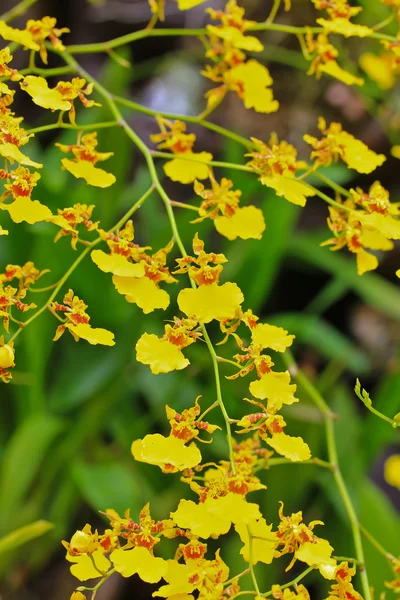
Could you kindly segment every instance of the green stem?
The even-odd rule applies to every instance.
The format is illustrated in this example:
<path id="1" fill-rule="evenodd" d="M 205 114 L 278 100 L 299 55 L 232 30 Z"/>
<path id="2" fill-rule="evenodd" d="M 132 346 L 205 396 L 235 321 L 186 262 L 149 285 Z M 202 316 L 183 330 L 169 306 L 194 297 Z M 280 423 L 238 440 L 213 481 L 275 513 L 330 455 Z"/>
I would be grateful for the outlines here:
<path id="1" fill-rule="evenodd" d="M 242 369 L 242 365 L 231 360 L 227 359 L 223 357 L 218 356 L 216 357 L 218 362 L 229 364 L 234 366 L 239 369 Z"/>
<path id="2" fill-rule="evenodd" d="M 224 588 L 228 586 L 241 577 L 248 574 L 249 573 L 249 569 L 248 568 L 243 571 L 235 576 L 224 582 Z"/>
<path id="3" fill-rule="evenodd" d="M 107 573 L 99 569 L 95 561 L 93 554 L 89 554 L 91 555 L 89 556 L 92 564 L 94 568 L 99 574 L 104 580 L 107 576 Z M 95 586 L 93 591 L 97 591 Z"/>
<path id="4" fill-rule="evenodd" d="M 107 572 L 109 573 L 104 574 L 102 578 L 95 586 L 91 588 L 84 586 L 79 586 L 76 591 L 89 591 L 93 592 L 92 599 L 95 598 L 96 593 L 99 589 L 110 576 L 116 572 L 114 568 Z"/>
<path id="5" fill-rule="evenodd" d="M 145 38 L 154 37 L 180 36 L 187 37 L 196 37 L 208 34 L 206 29 L 173 29 L 169 28 L 157 29 L 148 29 L 146 28 L 108 41 L 98 43 L 75 45 L 71 45 L 66 48 L 68 54 L 82 54 L 107 52 L 111 49 L 125 45 Z"/>
<path id="6" fill-rule="evenodd" d="M 302 465 L 316 465 L 329 470 L 333 472 L 333 468 L 330 462 L 315 457 L 300 463 L 289 460 L 285 458 L 276 458 L 268 460 L 268 467 L 276 466 L 284 464 L 291 465 L 301 464 Z"/>
<path id="7" fill-rule="evenodd" d="M 191 162 L 195 162 L 203 164 L 214 167 L 232 169 L 254 173 L 254 170 L 244 165 L 240 165 L 233 163 L 224 162 L 218 161 L 203 161 L 196 157 L 196 154 L 181 154 L 177 155 L 171 153 L 155 151 L 150 151 L 152 156 L 156 158 L 165 158 L 171 160 L 178 158 L 183 160 L 187 160 Z"/>
<path id="8" fill-rule="evenodd" d="M 121 228 L 132 215 L 137 211 L 156 189 L 154 185 L 151 185 L 150 187 L 139 199 L 115 225 L 110 229 L 108 233 L 113 233 Z"/>
<path id="9" fill-rule="evenodd" d="M 110 49 L 125 45 L 149 37 L 165 37 L 169 36 L 180 37 L 199 37 L 207 36 L 209 32 L 206 28 L 200 29 L 172 29 L 168 28 L 156 29 L 148 29 L 146 28 L 114 39 L 102 42 L 89 44 L 71 45 L 67 47 L 67 51 L 70 55 L 75 54 L 82 54 L 107 52 Z M 283 24 L 265 23 L 258 23 L 246 30 L 249 32 L 266 31 L 274 31 L 297 35 L 300 33 L 305 35 L 309 30 L 313 33 L 323 33 L 324 29 L 321 27 L 300 27 Z M 368 37 L 374 37 L 378 39 L 389 39 L 396 42 L 396 38 L 392 36 L 381 36 L 378 34 L 373 34 Z"/>
<path id="10" fill-rule="evenodd" d="M 4 14 L 0 15 L 0 19 L 7 23 L 21 15 L 23 15 L 31 6 L 35 4 L 39 0 L 22 0 L 21 2 Z"/>
<path id="11" fill-rule="evenodd" d="M 250 573 L 253 583 L 254 588 L 257 596 L 260 596 L 260 592 L 257 580 L 254 569 L 253 558 L 253 535 L 251 532 L 250 526 L 248 524 L 247 527 L 247 531 L 249 538 L 249 567 Z"/>
<path id="12" fill-rule="evenodd" d="M 40 293 L 47 291 L 49 291 L 55 287 L 56 287 L 57 283 L 41 288 L 34 289 L 36 288 L 29 288 L 29 292 Z"/>
<path id="13" fill-rule="evenodd" d="M 305 181 L 302 181 L 302 182 L 313 190 L 315 194 L 325 201 L 325 202 L 334 207 L 340 210 L 344 210 L 352 213 L 352 209 L 336 201 L 331 199 L 331 198 L 314 186 Z"/>
<path id="14" fill-rule="evenodd" d="M 302 34 L 307 34 L 308 31 L 318 34 L 319 33 L 323 33 L 324 29 L 321 27 L 304 27 L 292 26 L 284 24 L 266 23 L 258 23 L 253 26 L 246 31 L 273 31 L 291 34 L 295 35 Z"/>
<path id="15" fill-rule="evenodd" d="M 74 125 L 69 123 L 59 122 L 52 124 L 45 125 L 34 128 L 27 131 L 28 134 L 33 134 L 59 129 L 66 129 L 82 131 L 85 130 L 93 130 L 114 127 L 120 124 L 116 121 L 109 121 L 107 122 L 102 122 L 90 124 L 80 125 Z"/>
<path id="16" fill-rule="evenodd" d="M 347 557 L 334 555 L 333 554 L 332 558 L 339 562 L 344 562 L 342 561 L 353 563 L 358 564 L 358 563 L 357 559 L 351 557 Z"/>
<path id="17" fill-rule="evenodd" d="M 200 119 L 204 119 L 214 112 L 218 106 L 222 103 L 225 97 L 225 94 L 223 94 L 213 103 L 209 106 L 202 112 L 198 115 L 199 120 Z"/>
<path id="18" fill-rule="evenodd" d="M 47 306 L 47 308 L 52 315 L 59 321 L 64 324 L 65 322 L 66 324 L 67 320 L 66 318 L 64 319 L 58 315 L 56 311 L 54 310 L 49 306 Z"/>
<path id="19" fill-rule="evenodd" d="M 372 405 L 372 401 L 369 395 L 366 390 L 362 388 L 359 379 L 357 379 L 356 384 L 354 390 L 357 396 L 363 403 L 368 410 L 376 416 L 385 421 L 391 424 L 394 429 L 400 426 L 400 421 L 391 418 L 382 413 L 376 409 Z"/>
<path id="20" fill-rule="evenodd" d="M 336 417 L 315 386 L 297 366 L 291 353 L 287 351 L 285 359 L 295 378 L 306 391 L 314 402 L 324 415 L 327 447 L 329 461 L 331 465 L 334 479 L 343 503 L 345 507 L 352 531 L 356 557 L 359 564 L 359 570 L 364 596 L 364 600 L 372 600 L 368 577 L 366 569 L 364 553 L 359 522 L 351 499 L 340 469 L 335 436 L 334 421 Z"/>
<path id="21" fill-rule="evenodd" d="M 130 126 L 123 118 L 113 98 L 103 86 L 80 66 L 75 60 L 66 53 L 61 54 L 67 63 L 72 66 L 80 75 L 93 84 L 95 88 L 104 99 L 108 105 L 114 117 L 121 126 L 129 138 L 144 156 L 154 187 L 158 192 L 164 203 L 174 238 L 181 253 L 182 257 L 186 257 L 187 253 L 178 229 L 170 199 L 162 186 L 158 176 L 152 154 L 147 146 Z M 204 325 L 201 328 L 212 359 L 214 371 L 218 403 L 221 409 L 226 424 L 227 436 L 232 473 L 235 473 L 235 465 L 234 461 L 230 420 L 223 402 L 220 382 L 219 367 L 214 348 Z M 190 279 L 192 287 L 196 287 L 194 282 Z"/>
<path id="22" fill-rule="evenodd" d="M 111 96 L 115 102 L 120 105 L 131 109 L 132 110 L 155 117 L 158 115 L 168 119 L 179 120 L 197 125 L 211 130 L 223 136 L 231 139 L 235 141 L 249 149 L 252 149 L 256 147 L 251 141 L 227 129 L 199 117 L 189 116 L 173 113 L 156 111 L 146 107 L 133 101 L 116 96 Z"/>
<path id="23" fill-rule="evenodd" d="M 307 576 L 310 572 L 314 570 L 314 567 L 311 566 L 304 571 L 291 581 L 279 587 L 283 590 L 290 587 L 294 586 Z M 264 597 L 268 597 L 273 595 L 273 591 L 271 589 L 268 593 L 260 594 Z"/>
<path id="24" fill-rule="evenodd" d="M 204 338 L 210 353 L 213 365 L 215 379 L 217 396 L 217 400 L 225 422 L 230 461 L 232 472 L 234 475 L 236 471 L 233 450 L 233 443 L 232 436 L 230 419 L 223 401 L 220 379 L 218 360 L 215 350 L 210 339 L 207 330 L 203 324 L 202 329 Z"/>
<path id="25" fill-rule="evenodd" d="M 219 406 L 218 401 L 214 401 L 198 418 L 199 421 L 203 421 L 205 416 L 215 408 Z M 203 479 L 205 478 L 201 478 L 199 479 Z"/>
<path id="26" fill-rule="evenodd" d="M 277 14 L 281 4 L 281 0 L 274 0 L 272 8 L 268 17 L 265 22 L 267 24 L 272 24 Z"/>
<path id="27" fill-rule="evenodd" d="M 314 176 L 340 194 L 345 196 L 349 198 L 353 198 L 350 192 L 345 188 L 341 186 L 320 172 L 314 171 L 313 174 Z"/>
<path id="28" fill-rule="evenodd" d="M 50 305 L 55 299 L 62 287 L 81 262 L 86 256 L 96 245 L 102 241 L 102 237 L 99 236 L 84 249 L 56 285 L 52 293 L 44 305 L 35 312 L 28 320 L 24 322 L 23 326 L 18 329 L 11 338 L 8 343 L 15 340 L 21 332 L 27 326 L 47 310 Z M 109 230 L 109 233 L 113 233 L 117 229 L 121 227 L 143 203 L 151 194 L 155 190 L 153 185 L 129 210 L 124 216 L 113 228 Z"/>
<path id="29" fill-rule="evenodd" d="M 37 318 L 44 312 L 46 311 L 48 306 L 53 302 L 61 288 L 76 268 L 94 246 L 101 241 L 100 237 L 93 242 L 91 246 L 87 247 L 77 258 L 70 267 L 58 283 L 53 292 L 44 305 L 40 308 L 24 323 L 24 327 L 19 328 L 14 334 L 11 338 L 8 343 L 9 343 L 15 340 L 24 328 L 25 328 Z"/>
<path id="30" fill-rule="evenodd" d="M 375 32 L 378 31 L 383 28 L 390 24 L 395 18 L 396 16 L 396 12 L 394 9 L 391 14 L 385 19 L 380 22 L 373 27 L 372 28 Z"/>
<path id="31" fill-rule="evenodd" d="M 207 28 L 199 29 L 187 29 L 173 28 L 151 29 L 146 28 L 114 39 L 98 43 L 74 45 L 67 46 L 67 51 L 70 55 L 75 54 L 82 54 L 107 52 L 111 49 L 131 43 L 145 38 L 154 37 L 201 37 L 209 35 Z M 246 31 L 250 32 L 273 31 L 296 35 L 303 34 L 307 34 L 309 31 L 316 34 L 325 32 L 322 27 L 302 27 L 265 22 L 256 24 Z M 394 42 L 397 41 L 396 37 L 375 32 L 368 36 L 369 38 Z"/>
<path id="32" fill-rule="evenodd" d="M 400 422 L 398 422 L 391 418 L 385 415 L 376 409 L 372 406 L 369 406 L 365 404 L 366 408 L 371 412 L 381 419 L 391 424 L 393 428 L 396 428 L 400 427 Z"/>
<path id="33" fill-rule="evenodd" d="M 184 208 L 195 212 L 198 213 L 199 211 L 198 207 L 180 202 L 171 200 L 170 203 L 172 206 L 177 207 Z"/>
<path id="34" fill-rule="evenodd" d="M 26 75 L 39 75 L 45 78 L 50 77 L 73 73 L 73 70 L 68 66 L 61 66 L 63 67 L 47 68 L 37 68 L 39 67 L 23 69 L 18 72 L 25 76 Z"/>
<path id="35" fill-rule="evenodd" d="M 286 350 L 284 358 L 291 373 L 305 390 L 309 396 L 324 415 L 327 418 L 336 418 L 335 414 L 331 412 L 330 408 L 316 388 L 298 367 L 292 354 L 289 350 Z"/>
<path id="36" fill-rule="evenodd" d="M 362 524 L 359 524 L 360 529 L 365 538 L 369 541 L 384 558 L 390 561 L 392 561 L 396 560 L 396 557 L 386 550 L 372 535 Z"/>

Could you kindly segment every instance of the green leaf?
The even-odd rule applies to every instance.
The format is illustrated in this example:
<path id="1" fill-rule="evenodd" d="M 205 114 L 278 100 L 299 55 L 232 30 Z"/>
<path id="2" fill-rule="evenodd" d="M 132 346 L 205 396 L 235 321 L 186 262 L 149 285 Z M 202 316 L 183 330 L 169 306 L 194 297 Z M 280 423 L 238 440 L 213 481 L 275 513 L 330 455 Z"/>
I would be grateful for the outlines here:
<path id="1" fill-rule="evenodd" d="M 96 464 L 92 464 L 77 460 L 72 467 L 72 472 L 75 482 L 84 498 L 95 511 L 113 508 L 122 515 L 127 508 L 132 508 L 134 512 L 140 508 L 142 495 L 146 487 L 143 481 L 138 482 L 139 476 L 135 471 L 134 468 L 130 468 L 119 461 L 108 462 Z M 148 496 L 150 498 L 154 495 L 150 492 Z"/>
<path id="2" fill-rule="evenodd" d="M 290 333 L 296 335 L 296 341 L 316 348 L 324 357 L 330 360 L 334 359 L 344 364 L 351 372 L 358 373 L 365 372 L 369 367 L 369 360 L 366 354 L 355 345 L 344 335 L 340 331 L 318 316 L 296 313 L 281 313 L 272 317 L 268 317 L 268 322 L 288 329 Z"/>
<path id="3" fill-rule="evenodd" d="M 301 259 L 310 264 L 324 271 L 332 274 L 347 284 L 349 288 L 353 291 L 368 304 L 382 311 L 387 315 L 400 320 L 400 292 L 398 288 L 375 273 L 367 273 L 361 276 L 357 276 L 355 260 L 330 251 L 324 247 L 320 247 L 320 243 L 326 238 L 326 234 L 299 234 L 291 238 L 288 243 L 288 251 L 291 256 L 297 259 Z"/>
<path id="4" fill-rule="evenodd" d="M 63 422 L 56 418 L 48 416 L 30 417 L 15 431 L 9 442 L 3 457 L 1 468 L 1 488 L 3 492 L 0 498 L 0 510 L 1 520 L 0 531 L 8 533 L 14 526 L 15 520 L 23 518 L 23 512 L 22 507 L 26 496 L 39 470 L 43 460 L 55 439 L 64 428 Z"/>
<path id="5" fill-rule="evenodd" d="M 53 524 L 44 520 L 39 520 L 16 530 L 1 538 L 0 539 L 0 555 L 3 554 L 8 553 L 25 544 L 43 535 L 53 528 Z"/>
<path id="6" fill-rule="evenodd" d="M 361 523 L 379 542 L 387 551 L 397 556 L 399 552 L 398 540 L 400 539 L 400 519 L 398 514 L 385 494 L 372 482 L 365 479 L 358 491 L 358 505 L 356 508 L 359 519 Z M 375 591 L 375 597 L 379 598 L 381 592 L 385 590 L 384 582 L 393 578 L 393 575 L 385 558 L 366 540 L 362 542 L 365 550 L 367 570 L 371 585 Z"/>

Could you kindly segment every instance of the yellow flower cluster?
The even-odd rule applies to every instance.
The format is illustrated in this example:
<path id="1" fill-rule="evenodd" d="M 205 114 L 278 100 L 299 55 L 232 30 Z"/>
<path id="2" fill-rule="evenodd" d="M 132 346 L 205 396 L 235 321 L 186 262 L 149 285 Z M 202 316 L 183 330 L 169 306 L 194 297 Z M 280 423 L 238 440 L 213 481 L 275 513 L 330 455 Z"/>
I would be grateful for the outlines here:
<path id="1" fill-rule="evenodd" d="M 100 344 L 110 346 L 114 346 L 114 335 L 110 332 L 104 329 L 94 328 L 89 324 L 90 317 L 86 312 L 87 305 L 79 298 L 74 294 L 72 289 L 64 296 L 62 303 L 54 302 L 49 307 L 54 313 L 63 312 L 64 316 L 63 324 L 59 325 L 55 333 L 54 342 L 62 336 L 67 328 L 71 334 L 76 342 L 81 338 L 87 340 L 90 344 L 95 345 Z"/>
<path id="2" fill-rule="evenodd" d="M 330 18 L 329 20 L 322 18 L 317 18 L 317 23 L 323 27 L 326 34 L 335 33 L 348 37 L 354 36 L 361 37 L 366 37 L 374 33 L 371 28 L 361 25 L 357 25 L 351 22 L 351 19 L 362 11 L 362 6 L 354 7 L 345 0 L 312 0 L 315 6 L 319 10 L 326 10 Z"/>
<path id="3" fill-rule="evenodd" d="M 208 167 L 205 163 L 211 161 L 213 157 L 211 153 L 207 152 L 203 152 L 197 153 L 193 152 L 193 147 L 196 140 L 195 134 L 187 134 L 185 122 L 177 121 L 172 122 L 161 117 L 157 117 L 157 122 L 161 131 L 160 133 L 151 135 L 151 140 L 155 143 L 159 149 L 167 149 L 177 157 L 164 164 L 164 170 L 167 176 L 173 181 L 177 181 L 184 184 L 191 183 L 198 179 L 206 179 L 208 175 Z"/>
<path id="4" fill-rule="evenodd" d="M 112 509 L 106 510 L 104 514 L 110 521 L 110 527 L 100 534 L 88 525 L 74 534 L 69 542 L 63 542 L 67 552 L 66 559 L 72 563 L 71 573 L 82 582 L 98 577 L 100 570 L 104 575 L 116 571 L 126 578 L 137 573 L 144 582 L 153 583 L 166 582 L 152 596 L 179 600 L 183 597 L 193 600 L 193 592 L 201 599 L 225 600 L 241 590 L 237 579 L 229 580 L 229 568 L 221 558 L 219 548 L 211 560 L 206 558 L 207 544 L 204 540 L 216 538 L 227 533 L 233 524 L 243 544 L 241 554 L 246 562 L 250 561 L 250 535 L 256 535 L 252 550 L 252 564 L 262 563 L 269 564 L 275 559 L 287 555 L 292 556 L 287 571 L 297 560 L 318 569 L 325 578 L 333 581 L 328 599 L 341 598 L 361 600 L 361 596 L 354 590 L 351 580 L 355 573 L 346 562 L 337 563 L 331 556 L 333 549 L 327 541 L 315 535 L 313 528 L 323 523 L 315 521 L 307 525 L 303 523 L 301 511 L 285 517 L 282 505 L 279 511 L 279 523 L 275 532 L 261 517 L 258 506 L 245 501 L 244 494 L 222 470 L 216 468 L 205 471 L 203 487 L 194 482 L 194 487 L 200 496 L 198 505 L 191 501 L 181 500 L 177 510 L 171 513 L 170 518 L 159 521 L 152 520 L 149 503 L 142 509 L 138 521 L 133 520 L 128 509 L 122 517 Z M 155 556 L 154 552 L 163 538 L 185 540 L 178 545 L 174 558 L 166 559 Z M 272 589 L 274 598 L 288 600 L 302 599 L 309 600 L 308 592 L 302 585 L 298 590 L 299 596 L 276 585 Z M 244 461 L 247 455 L 251 460 L 251 447 L 242 445 L 235 454 L 238 461 Z M 190 482 L 190 476 L 182 479 Z"/>
<path id="5" fill-rule="evenodd" d="M 155 25 L 156 20 L 165 21 L 165 0 L 148 0 L 150 7 L 151 11 L 155 18 L 154 23 Z M 207 0 L 176 0 L 179 10 L 183 11 L 188 10 L 196 6 L 201 4 Z"/>
<path id="6" fill-rule="evenodd" d="M 160 282 L 170 284 L 176 282 L 166 265 L 168 253 L 172 250 L 173 244 L 169 244 L 152 255 L 147 254 L 150 247 L 141 247 L 134 243 L 134 229 L 132 221 L 128 221 L 123 230 L 115 233 L 100 232 L 101 238 L 105 240 L 110 250 L 109 255 L 101 250 L 93 250 L 91 254 L 92 260 L 102 271 L 113 275 L 113 282 L 118 292 L 123 295 L 128 302 L 137 304 L 146 314 L 157 309 L 165 309 L 169 306 L 170 298 L 167 292 L 159 287 Z"/>
<path id="7" fill-rule="evenodd" d="M 216 230 L 222 235 L 231 240 L 238 238 L 245 239 L 261 239 L 263 233 L 265 229 L 265 223 L 263 214 L 261 210 L 254 206 L 239 207 L 242 192 L 239 190 L 232 190 L 233 186 L 233 182 L 223 177 L 219 184 L 211 172 L 209 175 L 211 185 L 211 189 L 206 189 L 204 185 L 198 181 L 195 181 L 194 192 L 203 199 L 198 211 L 200 217 L 192 221 L 192 223 L 202 222 L 206 218 L 213 220 Z"/>
<path id="8" fill-rule="evenodd" d="M 255 59 L 247 59 L 246 52 L 260 52 L 264 49 L 262 43 L 254 36 L 246 35 L 247 30 L 255 23 L 244 18 L 244 9 L 238 6 L 235 0 L 228 0 L 224 11 L 216 11 L 210 8 L 208 11 L 214 21 L 220 21 L 219 25 L 207 25 L 208 36 L 206 56 L 215 64 L 206 66 L 203 75 L 212 81 L 221 85 L 206 93 L 209 108 L 222 101 L 228 91 L 234 91 L 243 101 L 246 108 L 251 108 L 262 113 L 269 113 L 277 111 L 279 107 L 278 101 L 274 99 L 271 87 L 273 81 L 267 68 Z"/>
<path id="9" fill-rule="evenodd" d="M 400 239 L 400 222 L 394 218 L 399 214 L 399 205 L 390 203 L 388 192 L 377 180 L 371 187 L 368 193 L 359 188 L 350 190 L 352 195 L 342 203 L 342 209 L 334 207 L 329 208 L 330 216 L 328 220 L 329 227 L 334 234 L 333 238 L 323 243 L 331 245 L 333 250 L 337 250 L 346 246 L 357 258 L 357 270 L 359 275 L 378 267 L 378 260 L 375 255 L 365 250 L 380 250 L 387 251 L 393 248 L 393 240 Z"/>

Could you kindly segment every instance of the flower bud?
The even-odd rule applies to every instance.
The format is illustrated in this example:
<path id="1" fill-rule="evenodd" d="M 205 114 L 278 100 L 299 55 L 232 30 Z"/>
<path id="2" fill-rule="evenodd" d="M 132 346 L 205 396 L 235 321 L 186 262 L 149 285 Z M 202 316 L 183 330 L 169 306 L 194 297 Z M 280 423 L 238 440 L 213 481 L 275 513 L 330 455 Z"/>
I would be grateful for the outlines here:
<path id="1" fill-rule="evenodd" d="M 80 591 L 76 591 L 74 592 L 73 592 L 70 598 L 70 600 L 86 600 L 86 596 Z"/>
<path id="2" fill-rule="evenodd" d="M 92 535 L 89 534 L 81 530 L 77 530 L 70 540 L 70 551 L 77 553 L 83 553 L 87 552 L 92 542 Z"/>
<path id="3" fill-rule="evenodd" d="M 0 368 L 2 369 L 6 369 L 13 366 L 14 364 L 14 352 L 13 347 L 7 344 L 3 346 L 0 346 Z"/>

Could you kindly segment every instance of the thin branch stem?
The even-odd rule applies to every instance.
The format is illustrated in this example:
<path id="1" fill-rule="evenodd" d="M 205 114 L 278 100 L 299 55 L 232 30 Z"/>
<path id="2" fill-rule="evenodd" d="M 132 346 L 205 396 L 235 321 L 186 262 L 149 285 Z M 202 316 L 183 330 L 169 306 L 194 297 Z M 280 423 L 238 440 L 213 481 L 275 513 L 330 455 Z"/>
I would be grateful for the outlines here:
<path id="1" fill-rule="evenodd" d="M 57 283 L 55 283 L 46 287 L 36 289 L 31 287 L 29 288 L 29 292 L 40 293 L 47 291 L 49 291 L 55 287 L 56 287 Z"/>
<path id="2" fill-rule="evenodd" d="M 267 464 L 269 468 L 270 467 L 276 466 L 284 464 L 291 465 L 315 465 L 329 470 L 333 472 L 333 467 L 330 462 L 315 457 L 300 463 L 289 460 L 285 458 L 277 458 L 269 459 Z"/>
<path id="3" fill-rule="evenodd" d="M 215 408 L 219 406 L 218 401 L 214 401 L 198 418 L 199 421 L 202 421 L 206 415 L 210 412 Z"/>
<path id="4" fill-rule="evenodd" d="M 366 408 L 372 413 L 376 416 L 385 421 L 389 423 L 392 427 L 396 429 L 396 428 L 400 427 L 400 421 L 397 421 L 387 416 L 376 409 L 372 406 L 365 404 Z"/>
<path id="5" fill-rule="evenodd" d="M 113 568 L 102 576 L 102 578 L 95 586 L 90 588 L 85 586 L 79 586 L 76 591 L 91 591 L 92 593 L 92 600 L 94 599 L 99 589 L 105 582 L 110 576 L 116 572 L 115 568 Z"/>
<path id="6" fill-rule="evenodd" d="M 340 562 L 344 561 L 349 562 L 351 562 L 355 564 L 359 564 L 358 563 L 357 559 L 350 557 L 346 557 L 342 556 L 332 555 L 332 558 L 337 561 Z"/>
<path id="7" fill-rule="evenodd" d="M 82 261 L 93 248 L 102 241 L 102 237 L 99 236 L 85 248 L 82 252 L 72 264 L 67 271 L 55 286 L 54 290 L 44 305 L 37 310 L 28 320 L 24 322 L 23 326 L 18 329 L 11 338 L 8 343 L 15 340 L 21 332 L 25 328 L 43 313 L 45 312 L 54 300 L 64 284 Z M 124 216 L 113 228 L 108 231 L 112 233 L 123 225 L 137 209 L 141 207 L 143 203 L 151 194 L 156 189 L 152 186 L 128 211 Z"/>
<path id="8" fill-rule="evenodd" d="M 248 568 L 243 571 L 235 576 L 224 582 L 224 587 L 226 587 L 231 584 L 236 580 L 243 576 L 248 574 L 249 573 L 249 569 Z"/>
<path id="9" fill-rule="evenodd" d="M 127 212 L 109 231 L 109 233 L 113 233 L 121 228 L 132 215 L 137 211 L 156 189 L 154 183 L 139 199 Z"/>
<path id="10" fill-rule="evenodd" d="M 40 308 L 24 323 L 24 327 L 19 328 L 14 334 L 9 341 L 9 343 L 16 339 L 23 329 L 39 317 L 42 313 L 46 311 L 48 306 L 53 302 L 61 288 L 80 263 L 94 246 L 102 240 L 99 238 L 94 241 L 90 247 L 85 248 L 81 254 L 80 254 L 60 280 L 57 285 L 53 292 L 44 305 Z"/>
<path id="11" fill-rule="evenodd" d="M 16 18 L 24 14 L 31 6 L 35 4 L 39 0 L 22 0 L 21 2 L 4 14 L 0 15 L 0 20 L 1 20 L 7 23 Z"/>
<path id="12" fill-rule="evenodd" d="M 169 37 L 174 36 L 179 37 L 197 37 L 208 34 L 206 29 L 175 29 L 171 28 L 153 29 L 145 28 L 108 41 L 98 43 L 74 45 L 67 46 L 66 50 L 69 55 L 78 54 L 100 53 L 107 52 L 111 49 L 126 45 L 133 42 L 146 38 L 153 37 Z"/>
<path id="13" fill-rule="evenodd" d="M 248 149 L 252 149 L 256 147 L 251 141 L 223 127 L 210 122 L 200 117 L 190 116 L 167 112 L 156 111 L 130 100 L 113 95 L 112 97 L 115 102 L 120 105 L 129 108 L 134 111 L 149 115 L 155 117 L 158 115 L 168 119 L 179 120 L 197 125 L 211 130 L 223 136 L 231 139 L 239 143 Z"/>
<path id="14" fill-rule="evenodd" d="M 327 203 L 332 206 L 340 210 L 344 210 L 352 213 L 352 209 L 332 199 L 324 193 L 319 190 L 319 189 L 305 181 L 302 181 L 303 183 L 313 190 L 313 192 Z"/>
<path id="15" fill-rule="evenodd" d="M 225 97 L 225 94 L 222 94 L 215 102 L 211 104 L 202 112 L 198 115 L 199 120 L 200 119 L 204 119 L 214 112 L 218 106 L 222 103 Z"/>
<path id="16" fill-rule="evenodd" d="M 373 27 L 371 28 L 376 32 L 380 30 L 388 25 L 395 19 L 396 15 L 396 11 L 394 9 L 391 14 L 385 19 L 380 22 Z"/>
<path id="17" fill-rule="evenodd" d="M 385 549 L 367 529 L 360 523 L 359 526 L 362 534 L 376 549 L 386 560 L 392 561 L 396 560 L 396 557 Z"/>
<path id="18" fill-rule="evenodd" d="M 64 324 L 65 322 L 66 324 L 67 320 L 66 318 L 62 318 L 60 315 L 59 316 L 55 310 L 54 310 L 49 306 L 47 306 L 47 308 L 52 315 L 59 321 Z"/>
<path id="19" fill-rule="evenodd" d="M 114 117 L 119 123 L 129 138 L 140 151 L 143 155 L 147 164 L 154 187 L 158 192 L 164 203 L 174 238 L 181 253 L 182 257 L 186 257 L 187 253 L 178 229 L 170 199 L 162 186 L 158 176 L 151 151 L 136 133 L 124 119 L 117 106 L 114 99 L 100 83 L 88 73 L 67 53 L 62 53 L 63 57 L 68 64 L 74 67 L 77 72 L 88 81 L 92 83 L 97 91 L 104 99 L 108 105 Z M 224 418 L 227 434 L 227 439 L 232 473 L 235 473 L 235 466 L 233 454 L 233 448 L 230 421 L 223 401 L 221 388 L 218 362 L 214 348 L 204 325 L 202 325 L 201 329 L 212 359 L 216 386 L 217 400 Z M 190 279 L 192 287 L 196 287 L 194 281 Z"/>
<path id="20" fill-rule="evenodd" d="M 272 7 L 269 15 L 265 22 L 268 26 L 268 24 L 272 24 L 279 10 L 281 4 L 281 0 L 275 0 L 273 1 L 273 5 Z"/>
<path id="21" fill-rule="evenodd" d="M 247 531 L 249 538 L 249 569 L 255 591 L 257 596 L 260 596 L 260 592 L 255 572 L 254 568 L 253 559 L 253 535 L 252 533 L 249 525 L 247 525 Z"/>
<path id="22" fill-rule="evenodd" d="M 213 365 L 216 386 L 217 400 L 225 422 L 229 452 L 230 461 L 232 472 L 234 475 L 236 471 L 233 452 L 233 444 L 230 419 L 223 401 L 220 379 L 219 367 L 216 353 L 208 334 L 208 333 L 204 325 L 202 327 L 203 336 L 210 353 Z"/>
<path id="23" fill-rule="evenodd" d="M 217 356 L 217 361 L 220 362 L 232 365 L 239 369 L 243 368 L 242 367 L 240 364 L 233 361 L 220 356 Z"/>
<path id="24" fill-rule="evenodd" d="M 102 122 L 90 124 L 80 125 L 75 125 L 68 123 L 59 122 L 51 124 L 41 126 L 31 129 L 26 132 L 29 134 L 35 134 L 48 131 L 59 129 L 66 129 L 82 131 L 87 130 L 92 130 L 108 128 L 117 126 L 121 125 L 116 121 L 108 121 L 106 122 Z"/>
<path id="25" fill-rule="evenodd" d="M 68 66 L 60 66 L 62 67 L 48 68 L 37 68 L 39 67 L 23 69 L 18 72 L 25 76 L 26 75 L 39 75 L 45 78 L 50 77 L 58 76 L 72 73 L 74 71 Z"/>
<path id="26" fill-rule="evenodd" d="M 335 191 L 340 194 L 350 198 L 352 197 L 351 193 L 345 188 L 341 186 L 329 178 L 325 175 L 318 171 L 314 171 L 313 174 L 316 177 L 322 182 L 329 186 L 330 187 Z"/>
<path id="27" fill-rule="evenodd" d="M 366 408 L 372 413 L 379 418 L 389 423 L 394 428 L 400 427 L 400 421 L 398 414 L 395 419 L 393 419 L 387 416 L 373 407 L 371 398 L 366 390 L 362 388 L 359 379 L 357 379 L 356 384 L 354 390 L 357 396 L 363 403 Z"/>
<path id="28" fill-rule="evenodd" d="M 287 350 L 285 359 L 291 372 L 295 378 L 306 391 L 314 402 L 324 415 L 327 447 L 329 461 L 333 470 L 333 475 L 350 523 L 355 549 L 356 557 L 359 564 L 359 570 L 364 596 L 364 600 L 372 600 L 371 592 L 365 562 L 364 552 L 359 522 L 349 493 L 341 472 L 338 460 L 338 456 L 336 443 L 334 421 L 336 416 L 332 411 L 315 386 L 297 366 L 291 353 Z"/>
<path id="29" fill-rule="evenodd" d="M 195 212 L 198 213 L 199 211 L 198 207 L 177 201 L 170 200 L 171 207 L 172 206 L 180 208 L 184 208 Z"/>
<path id="30" fill-rule="evenodd" d="M 291 581 L 279 587 L 282 589 L 282 590 L 296 585 L 297 584 L 303 579 L 312 571 L 314 570 L 314 569 L 313 565 L 304 571 Z M 261 595 L 261 596 L 266 597 L 272 596 L 274 591 L 270 590 L 269 592 L 262 594 Z"/>
<path id="31" fill-rule="evenodd" d="M 239 165 L 239 164 L 217 161 L 205 161 L 200 159 L 196 157 L 196 154 L 180 154 L 178 155 L 171 153 L 155 151 L 150 150 L 152 156 L 156 158 L 165 158 L 171 160 L 178 158 L 180 160 L 186 160 L 191 162 L 195 162 L 203 164 L 214 167 L 231 169 L 249 172 L 250 173 L 254 173 L 253 169 L 244 165 Z"/>
<path id="32" fill-rule="evenodd" d="M 154 37 L 201 37 L 209 35 L 207 28 L 199 29 L 185 29 L 173 28 L 151 29 L 146 28 L 114 39 L 98 43 L 71 45 L 67 47 L 67 51 L 70 55 L 77 54 L 83 54 L 107 52 L 111 49 L 131 43 L 145 38 Z M 296 35 L 301 34 L 305 34 L 309 31 L 316 34 L 325 32 L 322 27 L 300 27 L 283 24 L 265 23 L 258 23 L 246 30 L 250 32 L 273 31 Z M 396 42 L 396 37 L 375 32 L 367 36 L 374 39 Z"/>
<path id="33" fill-rule="evenodd" d="M 89 556 L 92 564 L 95 570 L 99 573 L 102 578 L 105 578 L 107 574 L 107 573 L 99 569 L 95 561 L 93 554 L 90 554 Z"/>

